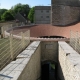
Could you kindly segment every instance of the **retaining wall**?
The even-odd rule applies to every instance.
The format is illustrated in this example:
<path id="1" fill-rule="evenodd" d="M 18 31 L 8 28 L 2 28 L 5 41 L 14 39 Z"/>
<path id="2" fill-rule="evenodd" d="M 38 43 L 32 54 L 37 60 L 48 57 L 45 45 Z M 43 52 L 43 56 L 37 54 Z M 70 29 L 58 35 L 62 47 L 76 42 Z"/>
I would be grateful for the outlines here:
<path id="1" fill-rule="evenodd" d="M 59 54 L 58 58 L 59 56 L 58 70 L 58 75 L 60 79 L 61 80 L 80 80 L 80 54 L 79 54 L 70 46 L 65 42 L 58 42 L 59 44 Z"/>
<path id="2" fill-rule="evenodd" d="M 42 42 L 41 43 L 41 59 L 42 61 L 49 60 L 56 62 L 58 61 L 58 42 L 56 41 L 47 41 L 49 42 L 44 41 Z"/>
<path id="3" fill-rule="evenodd" d="M 22 53 L 18 55 L 16 60 L 11 62 L 10 64 L 5 67 L 1 72 L 0 70 L 0 80 L 38 80 L 36 79 L 40 78 L 40 72 L 41 74 L 40 70 L 41 71 L 40 65 L 41 67 L 41 60 L 40 55 L 41 57 L 40 52 L 40 41 L 36 41 L 32 43 L 22 52 Z"/>

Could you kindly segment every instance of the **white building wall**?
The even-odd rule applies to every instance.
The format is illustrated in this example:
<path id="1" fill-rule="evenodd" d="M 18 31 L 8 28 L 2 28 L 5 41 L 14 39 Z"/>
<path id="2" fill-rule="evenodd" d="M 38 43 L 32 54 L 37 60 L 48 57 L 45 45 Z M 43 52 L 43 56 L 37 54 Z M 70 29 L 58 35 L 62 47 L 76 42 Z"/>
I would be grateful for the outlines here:
<path id="1" fill-rule="evenodd" d="M 37 24 L 50 24 L 51 16 L 51 9 L 47 8 L 49 7 L 47 6 L 43 8 L 42 7 L 41 5 L 39 8 L 40 9 L 36 9 L 35 7 L 35 16 L 34 14 L 35 18 L 34 16 L 34 22 Z M 41 10 L 40 8 L 41 6 Z M 37 6 L 36 5 L 36 7 L 37 7 Z"/>

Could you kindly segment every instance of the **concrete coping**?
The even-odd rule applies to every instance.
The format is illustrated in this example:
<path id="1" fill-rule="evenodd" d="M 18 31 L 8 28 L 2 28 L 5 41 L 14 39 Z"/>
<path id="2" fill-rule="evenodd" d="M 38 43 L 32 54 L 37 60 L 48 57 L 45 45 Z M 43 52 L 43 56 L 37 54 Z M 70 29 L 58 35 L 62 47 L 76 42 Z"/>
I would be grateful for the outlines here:
<path id="1" fill-rule="evenodd" d="M 40 44 L 40 41 L 35 41 L 33 42 L 22 52 L 18 55 L 16 60 L 11 62 L 11 63 L 6 66 L 5 68 L 0 71 L 0 80 L 18 80 L 19 77 L 22 72 L 29 61 L 31 57 L 34 53 L 36 49 L 37 49 Z"/>
<path id="2" fill-rule="evenodd" d="M 69 61 L 72 66 L 76 69 L 76 71 L 80 72 L 80 54 L 73 49 L 70 45 L 63 41 L 64 42 L 60 41 L 59 42 L 58 41 L 59 45 L 63 50 L 66 55 L 67 60 Z"/>

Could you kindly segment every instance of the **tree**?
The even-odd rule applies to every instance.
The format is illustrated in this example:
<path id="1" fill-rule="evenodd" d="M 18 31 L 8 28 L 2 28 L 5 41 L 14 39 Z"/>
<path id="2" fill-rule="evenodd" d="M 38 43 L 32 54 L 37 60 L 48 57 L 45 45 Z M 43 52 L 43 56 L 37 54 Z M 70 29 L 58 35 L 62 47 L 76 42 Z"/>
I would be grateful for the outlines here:
<path id="1" fill-rule="evenodd" d="M 10 11 L 15 17 L 15 14 L 19 12 L 19 13 L 23 14 L 23 17 L 25 13 L 25 15 L 26 19 L 30 10 L 30 8 L 28 4 L 23 4 L 19 3 L 17 4 L 16 5 L 11 7 Z"/>
<path id="2" fill-rule="evenodd" d="M 33 6 L 30 10 L 29 15 L 28 13 L 28 18 L 33 24 L 34 20 L 34 8 Z"/>
<path id="3" fill-rule="evenodd" d="M 7 9 L 0 9 L 0 19 L 1 21 L 1 17 L 6 10 L 7 12 Z"/>
<path id="4" fill-rule="evenodd" d="M 14 18 L 12 14 L 8 11 L 7 11 L 5 12 L 4 12 L 2 16 L 1 15 L 1 19 L 4 21 L 7 21 L 14 20 Z"/>
<path id="5" fill-rule="evenodd" d="M 23 11 L 22 9 L 22 13 L 24 13 L 26 18 L 27 18 L 29 13 L 30 9 L 29 5 L 25 4 L 22 6 Z"/>
<path id="6" fill-rule="evenodd" d="M 10 9 L 9 11 L 14 17 L 16 13 L 15 12 L 13 9 Z"/>

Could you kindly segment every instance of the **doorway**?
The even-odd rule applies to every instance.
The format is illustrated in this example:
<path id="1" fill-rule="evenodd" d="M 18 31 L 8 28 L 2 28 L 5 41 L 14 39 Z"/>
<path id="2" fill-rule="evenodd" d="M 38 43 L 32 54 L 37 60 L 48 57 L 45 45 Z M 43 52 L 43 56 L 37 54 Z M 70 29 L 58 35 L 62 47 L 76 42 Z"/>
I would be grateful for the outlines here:
<path id="1" fill-rule="evenodd" d="M 57 71 L 56 68 L 56 64 L 49 62 L 47 62 L 41 65 L 41 80 L 56 80 Z"/>

